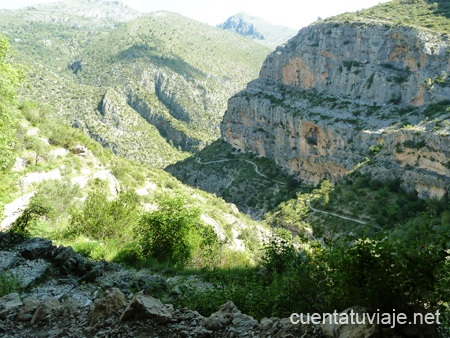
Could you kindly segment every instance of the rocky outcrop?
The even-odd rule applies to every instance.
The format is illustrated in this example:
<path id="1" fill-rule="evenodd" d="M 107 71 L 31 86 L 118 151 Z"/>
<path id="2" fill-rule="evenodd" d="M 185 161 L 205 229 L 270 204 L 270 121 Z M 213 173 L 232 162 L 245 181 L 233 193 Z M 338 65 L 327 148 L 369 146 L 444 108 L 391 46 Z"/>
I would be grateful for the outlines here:
<path id="1" fill-rule="evenodd" d="M 164 299 L 170 299 L 166 281 L 160 276 L 151 274 L 149 270 L 144 269 L 138 272 L 126 269 L 117 264 L 91 261 L 74 252 L 70 247 L 55 247 L 50 241 L 37 238 L 26 240 L 17 234 L 0 232 L 0 275 L 12 274 L 22 283 L 24 276 L 14 274 L 14 269 L 26 266 L 29 275 L 35 275 L 34 268 L 28 266 L 27 262 L 45 261 L 50 269 L 25 288 L 0 297 L 0 336 L 9 338 L 38 337 L 146 337 L 223 337 L 243 338 L 264 337 L 284 338 L 293 337 L 318 338 L 329 337 L 335 338 L 364 337 L 394 338 L 399 336 L 392 330 L 384 328 L 377 324 L 363 325 L 352 325 L 348 323 L 331 323 L 323 325 L 317 322 L 303 323 L 297 317 L 287 318 L 264 318 L 258 320 L 244 313 L 231 301 L 226 302 L 215 312 L 208 316 L 204 316 L 191 309 L 176 307 L 170 304 L 164 304 L 156 295 L 164 295 Z M 404 337 L 438 337 L 434 326 L 426 325 L 426 327 L 408 326 L 401 328 L 405 332 Z M 344 312 L 366 313 L 371 311 L 355 307 Z M 206 288 L 197 283 L 196 288 Z M 9 255 L 16 259 L 8 259 Z M 175 282 L 173 277 L 171 283 Z"/>
<path id="2" fill-rule="evenodd" d="M 449 40 L 439 34 L 419 29 L 369 21 L 341 22 L 336 21 L 319 22 L 301 30 L 297 36 L 268 56 L 261 70 L 259 79 L 248 84 L 247 88 L 230 99 L 221 127 L 222 137 L 235 148 L 271 158 L 299 179 L 311 184 L 317 184 L 325 178 L 335 182 L 362 165 L 363 171 L 381 179 L 400 178 L 407 189 L 414 190 L 422 197 L 442 197 L 450 187 L 448 127 L 444 122 L 448 101 L 442 101 L 450 95 L 450 89 L 447 85 Z M 374 154 L 373 147 L 381 148 L 380 153 Z"/>
<path id="3" fill-rule="evenodd" d="M 195 151 L 204 147 L 204 144 L 199 140 L 188 136 L 186 132 L 176 119 L 170 119 L 154 109 L 138 95 L 134 93 L 130 93 L 128 97 L 128 104 L 151 124 L 155 126 L 159 132 L 166 140 L 170 140 L 174 146 L 179 147 L 186 151 Z M 160 92 L 160 97 L 163 96 Z M 164 98 L 168 99 L 165 95 Z"/>
<path id="4" fill-rule="evenodd" d="M 224 22 L 218 25 L 219 28 L 237 33 L 238 34 L 248 37 L 261 44 L 269 47 L 273 49 L 282 44 L 296 34 L 298 30 L 286 26 L 276 25 L 270 23 L 261 18 L 251 16 L 241 12 L 230 17 Z"/>
<path id="5" fill-rule="evenodd" d="M 236 15 L 229 18 L 223 23 L 217 26 L 226 30 L 230 30 L 242 35 L 250 37 L 254 39 L 263 40 L 265 39 L 264 35 L 255 28 L 254 24 L 246 20 L 241 16 Z"/>

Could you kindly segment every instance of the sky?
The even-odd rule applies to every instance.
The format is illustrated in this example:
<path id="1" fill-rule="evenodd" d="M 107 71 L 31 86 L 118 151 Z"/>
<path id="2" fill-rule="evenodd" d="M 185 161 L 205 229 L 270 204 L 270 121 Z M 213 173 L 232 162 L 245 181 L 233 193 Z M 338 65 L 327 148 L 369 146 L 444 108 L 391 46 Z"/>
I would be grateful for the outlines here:
<path id="1" fill-rule="evenodd" d="M 299 29 L 315 21 L 318 17 L 323 18 L 341 13 L 355 11 L 363 8 L 367 8 L 390 0 L 278 0 L 272 1 L 250 0 L 135 0 L 121 0 L 130 7 L 143 12 L 149 12 L 161 10 L 176 12 L 186 16 L 214 26 L 225 21 L 229 17 L 240 12 L 244 12 L 249 15 L 262 18 L 273 24 L 288 26 L 297 29 Z M 49 2 L 55 1 L 43 0 L 0 0 L 0 8 L 5 9 L 11 9 L 24 7 L 34 3 Z"/>

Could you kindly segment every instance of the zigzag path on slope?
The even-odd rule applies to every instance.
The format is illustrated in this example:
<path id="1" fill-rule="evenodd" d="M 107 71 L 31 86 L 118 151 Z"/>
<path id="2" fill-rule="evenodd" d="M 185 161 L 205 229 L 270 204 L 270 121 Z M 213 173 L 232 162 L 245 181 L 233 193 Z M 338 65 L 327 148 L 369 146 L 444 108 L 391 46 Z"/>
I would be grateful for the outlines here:
<path id="1" fill-rule="evenodd" d="M 321 213 L 334 216 L 339 218 L 351 221 L 356 222 L 360 224 L 366 225 L 367 223 L 367 222 L 352 218 L 334 213 L 321 210 L 315 208 L 311 206 L 309 197 L 307 200 L 307 204 L 308 206 L 312 211 Z"/>
<path id="2" fill-rule="evenodd" d="M 210 164 L 226 162 L 231 161 L 243 161 L 253 165 L 256 173 L 258 175 L 274 182 L 282 185 L 286 185 L 286 183 L 275 180 L 260 172 L 258 167 L 256 163 L 250 160 L 242 159 L 225 159 L 210 161 L 206 162 L 202 162 L 200 158 L 196 158 L 197 163 L 201 164 L 202 165 L 206 165 Z"/>

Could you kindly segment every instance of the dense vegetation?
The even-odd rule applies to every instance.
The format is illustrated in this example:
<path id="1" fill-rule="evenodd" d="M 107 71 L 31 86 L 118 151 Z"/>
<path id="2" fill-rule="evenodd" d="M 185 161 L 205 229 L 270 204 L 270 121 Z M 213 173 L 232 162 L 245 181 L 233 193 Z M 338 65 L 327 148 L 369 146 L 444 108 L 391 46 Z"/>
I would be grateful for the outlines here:
<path id="1" fill-rule="evenodd" d="M 296 192 L 300 189 L 298 182 L 281 169 L 270 159 L 236 151 L 234 151 L 231 145 L 221 140 L 217 140 L 195 155 L 175 164 L 168 166 L 166 170 L 183 182 L 191 186 L 195 186 L 218 195 L 228 202 L 235 204 L 238 208 L 256 219 L 261 219 L 265 212 L 271 210 L 280 203 L 294 197 Z"/>
<path id="2" fill-rule="evenodd" d="M 329 19 L 335 21 L 349 20 L 349 21 L 369 19 L 385 22 L 390 22 L 396 25 L 408 26 L 426 28 L 436 32 L 450 34 L 450 3 L 445 0 L 394 0 L 354 13 L 348 13 Z"/>
<path id="3" fill-rule="evenodd" d="M 17 66 L 8 63 L 9 53 L 10 52 L 9 41 L 4 36 L 0 36 L 0 170 L 4 170 L 10 165 L 13 160 L 14 154 L 15 142 L 14 140 L 15 136 L 16 124 L 14 100 L 16 97 L 16 90 L 20 80 L 21 74 Z"/>

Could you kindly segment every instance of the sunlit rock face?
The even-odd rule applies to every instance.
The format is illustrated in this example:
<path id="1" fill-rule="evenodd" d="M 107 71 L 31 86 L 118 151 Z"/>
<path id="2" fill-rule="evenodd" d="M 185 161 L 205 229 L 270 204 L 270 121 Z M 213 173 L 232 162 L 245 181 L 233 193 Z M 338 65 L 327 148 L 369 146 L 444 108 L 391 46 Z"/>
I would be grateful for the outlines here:
<path id="1" fill-rule="evenodd" d="M 316 184 L 325 179 L 336 182 L 356 168 L 382 180 L 400 178 L 404 186 L 415 191 L 422 197 L 442 197 L 450 187 L 448 127 L 445 122 L 445 108 L 438 116 L 438 120 L 432 122 L 429 107 L 443 105 L 450 96 L 450 88 L 447 84 L 447 74 L 450 70 L 449 42 L 446 36 L 410 27 L 402 27 L 373 22 L 319 22 L 302 30 L 293 38 L 270 54 L 264 62 L 258 79 L 248 84 L 247 88 L 231 98 L 221 126 L 222 137 L 237 149 L 272 158 L 291 173 L 307 183 Z M 381 150 L 373 151 L 378 145 Z"/>

